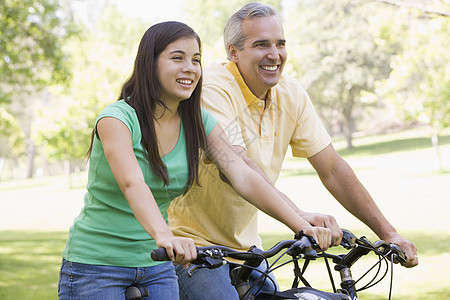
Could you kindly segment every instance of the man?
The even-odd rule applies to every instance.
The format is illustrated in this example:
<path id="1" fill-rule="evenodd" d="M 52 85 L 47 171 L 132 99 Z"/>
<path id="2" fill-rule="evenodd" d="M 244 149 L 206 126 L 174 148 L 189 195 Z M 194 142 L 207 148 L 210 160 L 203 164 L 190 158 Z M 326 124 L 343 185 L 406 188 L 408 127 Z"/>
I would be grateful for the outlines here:
<path id="1" fill-rule="evenodd" d="M 287 58 L 283 29 L 279 18 L 272 8 L 263 4 L 251 3 L 244 6 L 229 19 L 224 29 L 224 40 L 229 63 L 212 66 L 204 71 L 203 88 L 203 99 L 206 109 L 216 116 L 231 142 L 247 163 L 263 171 L 262 176 L 274 183 L 279 175 L 287 149 L 290 144 L 294 156 L 307 158 L 318 174 L 325 187 L 347 210 L 367 225 L 382 239 L 398 244 L 404 251 L 407 257 L 406 267 L 412 267 L 418 264 L 417 251 L 413 243 L 400 236 L 395 229 L 384 217 L 367 191 L 359 181 L 350 167 L 336 152 L 305 91 L 295 79 L 281 74 Z M 262 246 L 257 231 L 257 209 L 243 200 L 222 180 L 219 172 L 212 164 L 201 164 L 199 172 L 201 186 L 195 186 L 185 195 L 175 200 L 169 210 L 169 222 L 175 235 L 193 238 L 197 246 L 222 245 L 245 251 L 252 245 Z M 226 267 L 213 270 L 195 270 L 193 278 L 188 278 L 185 270 L 178 268 L 180 295 L 186 299 L 232 299 L 236 297 L 230 284 Z M 294 210 L 313 225 L 329 228 L 335 241 L 339 242 L 342 234 L 333 217 L 302 212 L 288 199 L 284 197 Z"/>

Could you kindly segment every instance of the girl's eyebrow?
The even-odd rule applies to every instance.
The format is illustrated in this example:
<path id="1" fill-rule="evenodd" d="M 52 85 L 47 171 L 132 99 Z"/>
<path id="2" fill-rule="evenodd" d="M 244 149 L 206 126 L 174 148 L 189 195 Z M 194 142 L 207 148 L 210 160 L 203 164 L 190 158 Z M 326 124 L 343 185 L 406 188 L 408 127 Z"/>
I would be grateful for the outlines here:
<path id="1" fill-rule="evenodd" d="M 186 52 L 182 50 L 174 50 L 169 53 L 171 54 L 178 53 L 182 54 L 186 54 Z M 201 56 L 201 53 L 199 52 L 195 53 L 194 52 L 194 56 Z"/>

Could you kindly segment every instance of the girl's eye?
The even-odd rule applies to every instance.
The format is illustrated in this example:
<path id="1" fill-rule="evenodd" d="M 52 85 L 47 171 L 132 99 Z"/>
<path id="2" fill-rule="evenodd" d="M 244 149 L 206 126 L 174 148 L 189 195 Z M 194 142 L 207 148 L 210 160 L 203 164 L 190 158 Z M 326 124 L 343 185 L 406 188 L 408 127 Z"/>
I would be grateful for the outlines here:
<path id="1" fill-rule="evenodd" d="M 182 60 L 182 57 L 180 56 L 175 56 L 171 59 L 178 60 Z"/>
<path id="2" fill-rule="evenodd" d="M 201 59 L 199 58 L 195 58 L 194 57 L 193 62 L 197 63 L 201 63 Z"/>

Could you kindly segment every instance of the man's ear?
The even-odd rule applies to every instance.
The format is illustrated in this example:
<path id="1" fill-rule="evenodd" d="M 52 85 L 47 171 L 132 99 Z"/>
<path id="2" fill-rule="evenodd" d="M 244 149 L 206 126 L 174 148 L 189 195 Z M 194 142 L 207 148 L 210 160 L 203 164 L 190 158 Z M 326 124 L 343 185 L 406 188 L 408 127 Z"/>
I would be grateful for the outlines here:
<path id="1" fill-rule="evenodd" d="M 229 60 L 235 63 L 239 62 L 238 61 L 238 57 L 237 54 L 238 50 L 236 46 L 234 45 L 229 44 L 227 49 L 228 53 L 228 56 Z"/>

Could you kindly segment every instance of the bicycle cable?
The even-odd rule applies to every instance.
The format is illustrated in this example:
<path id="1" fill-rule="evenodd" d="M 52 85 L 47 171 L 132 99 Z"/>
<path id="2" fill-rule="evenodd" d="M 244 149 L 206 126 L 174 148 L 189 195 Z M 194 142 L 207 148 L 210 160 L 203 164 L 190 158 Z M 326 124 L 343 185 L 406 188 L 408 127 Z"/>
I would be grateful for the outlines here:
<path id="1" fill-rule="evenodd" d="M 393 283 L 393 270 L 394 264 L 393 266 L 394 262 L 393 261 L 394 257 L 394 253 L 392 253 L 391 256 L 391 276 L 389 292 L 388 300 L 392 299 L 391 298 L 391 295 Z"/>
<path id="2" fill-rule="evenodd" d="M 357 292 L 364 290 L 365 290 L 374 286 L 380 282 L 384 279 L 386 275 L 388 270 L 388 265 L 385 272 L 378 281 L 374 282 L 380 272 L 381 268 L 381 262 L 384 261 L 387 263 L 386 259 L 383 257 L 377 261 L 374 265 L 356 281 L 355 282 L 352 286 L 356 285 L 356 283 L 357 283 L 371 271 L 374 267 L 378 265 L 378 269 L 376 273 L 370 281 L 364 286 L 358 289 L 357 288 Z M 381 255 L 378 256 L 381 257 Z"/>
<path id="3" fill-rule="evenodd" d="M 322 251 L 323 254 L 323 256 L 327 269 L 328 274 L 329 276 L 333 291 L 335 293 L 337 292 L 334 281 L 331 270 L 328 260 L 326 252 L 323 251 L 319 247 L 319 250 Z"/>
<path id="4" fill-rule="evenodd" d="M 297 256 L 292 256 L 292 258 L 285 262 L 273 268 L 272 268 L 278 260 L 280 260 L 282 256 L 286 255 L 289 250 L 287 250 L 282 254 L 271 264 L 270 269 L 266 272 L 270 273 L 277 269 L 282 267 L 292 262 L 298 266 L 298 260 L 303 257 Z M 302 282 L 305 286 L 310 287 L 312 287 L 311 286 L 303 276 L 304 273 L 308 264 L 309 264 L 310 259 L 305 259 L 305 262 L 303 266 L 302 270 L 294 274 L 298 274 L 298 277 Z"/>
<path id="5" fill-rule="evenodd" d="M 233 263 L 236 265 L 244 268 L 248 268 L 258 272 L 262 274 L 261 275 L 249 288 L 239 299 L 242 300 L 247 299 L 252 291 L 261 280 L 265 280 L 264 281 L 259 288 L 255 293 L 255 295 L 259 293 L 261 290 L 266 280 L 269 279 L 272 283 L 275 288 L 274 291 L 274 296 L 276 295 L 277 291 L 277 286 L 275 280 L 270 277 L 269 274 L 273 270 L 270 270 L 270 266 L 267 259 L 263 256 L 259 254 L 255 253 L 252 253 L 256 256 L 262 257 L 265 262 L 266 262 L 267 268 L 265 272 L 261 270 L 257 269 L 257 267 L 250 266 L 245 264 L 244 262 L 243 264 L 237 263 Z"/>

